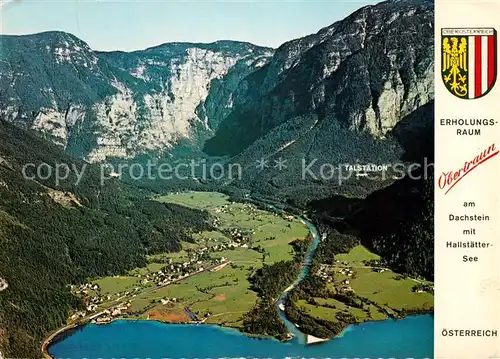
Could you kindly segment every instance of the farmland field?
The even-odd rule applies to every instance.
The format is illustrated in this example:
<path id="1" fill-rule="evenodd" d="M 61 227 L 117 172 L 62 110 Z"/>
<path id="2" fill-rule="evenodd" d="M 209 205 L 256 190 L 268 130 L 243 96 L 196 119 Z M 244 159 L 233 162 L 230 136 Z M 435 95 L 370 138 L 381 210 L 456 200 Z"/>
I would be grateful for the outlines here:
<path id="1" fill-rule="evenodd" d="M 431 289 L 433 283 L 400 275 L 385 267 L 379 256 L 371 252 L 363 246 L 359 245 L 353 248 L 347 253 L 335 255 L 335 264 L 330 265 L 320 264 L 315 275 L 325 280 L 330 297 L 318 297 L 296 300 L 294 304 L 302 312 L 314 318 L 325 319 L 336 322 L 336 316 L 340 314 L 351 314 L 358 323 L 368 320 L 381 320 L 386 319 L 390 316 L 397 316 L 405 311 L 414 312 L 423 312 L 433 310 L 433 289 L 419 292 L 415 290 L 415 285 L 424 285 Z M 341 300 L 333 299 L 334 295 L 348 296 L 353 303 L 347 304 Z"/>
<path id="2" fill-rule="evenodd" d="M 227 196 L 218 193 L 202 192 L 188 192 L 163 196 L 156 199 L 161 202 L 174 203 L 188 207 L 206 210 L 212 215 L 216 222 L 214 229 L 192 234 L 195 243 L 182 242 L 182 251 L 175 253 L 162 253 L 148 256 L 148 263 L 146 267 L 134 269 L 124 276 L 99 278 L 91 282 L 91 286 L 98 285 L 99 290 L 86 290 L 87 294 L 97 305 L 97 309 L 109 307 L 107 301 L 119 300 L 128 304 L 128 309 L 121 313 L 121 317 L 142 317 L 169 322 L 188 321 L 200 321 L 236 327 L 240 325 L 242 315 L 252 309 L 258 297 L 250 288 L 249 277 L 264 264 L 271 264 L 278 261 L 293 259 L 294 251 L 290 242 L 306 239 L 310 231 L 302 222 L 291 216 L 280 215 L 258 209 L 254 205 L 230 202 Z"/>
<path id="3" fill-rule="evenodd" d="M 370 252 L 364 246 L 360 245 L 353 247 L 349 253 L 342 254 L 338 254 L 334 257 L 341 262 L 346 261 L 351 265 L 364 265 L 364 261 L 373 260 L 380 260 L 380 256 Z"/>

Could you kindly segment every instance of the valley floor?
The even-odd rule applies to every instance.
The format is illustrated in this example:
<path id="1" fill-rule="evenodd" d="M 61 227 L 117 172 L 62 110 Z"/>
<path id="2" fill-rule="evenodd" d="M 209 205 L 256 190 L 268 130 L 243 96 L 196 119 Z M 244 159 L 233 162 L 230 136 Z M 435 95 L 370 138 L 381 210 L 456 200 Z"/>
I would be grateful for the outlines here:
<path id="1" fill-rule="evenodd" d="M 292 216 L 280 215 L 258 209 L 253 205 L 229 202 L 226 196 L 217 193 L 199 192 L 172 194 L 157 199 L 161 201 L 206 210 L 214 216 L 214 230 L 193 234 L 196 243 L 182 242 L 183 250 L 177 253 L 168 253 L 148 256 L 148 267 L 133 270 L 125 276 L 99 278 L 72 290 L 85 300 L 87 307 L 85 312 L 75 313 L 70 320 L 78 321 L 88 317 L 92 313 L 103 313 L 91 319 L 97 323 L 106 323 L 116 318 L 150 319 L 168 322 L 199 322 L 217 324 L 234 327 L 241 327 L 241 316 L 251 310 L 257 300 L 257 294 L 250 289 L 249 277 L 265 264 L 269 265 L 279 261 L 288 261 L 293 258 L 294 252 L 290 242 L 307 238 L 309 232 L 306 226 Z"/>
<path id="2" fill-rule="evenodd" d="M 252 204 L 233 203 L 223 194 L 207 192 L 187 192 L 158 197 L 158 201 L 177 204 L 208 211 L 214 218 L 214 230 L 192 234 L 195 243 L 183 242 L 181 252 L 152 255 L 148 257 L 148 265 L 143 268 L 137 268 L 122 276 L 96 278 L 81 286 L 72 288 L 74 293 L 82 298 L 86 305 L 85 310 L 74 314 L 68 319 L 68 328 L 91 321 L 95 323 L 104 324 L 116 319 L 146 319 L 174 323 L 209 323 L 238 328 L 242 327 L 243 316 L 257 304 L 258 296 L 251 288 L 250 277 L 261 267 L 281 261 L 291 261 L 294 256 L 294 249 L 290 244 L 297 240 L 305 240 L 309 234 L 307 226 L 295 217 L 261 210 Z M 303 324 L 303 320 L 318 320 L 339 324 L 340 329 L 348 324 L 399 317 L 405 313 L 431 311 L 433 306 L 432 284 L 398 275 L 382 265 L 380 257 L 357 245 L 349 253 L 337 255 L 330 263 L 314 264 L 310 277 L 319 280 L 325 287 L 311 295 L 299 285 L 299 290 L 293 290 L 291 305 L 298 320 L 293 322 L 299 326 Z M 322 338 L 331 336 L 332 331 L 320 332 L 308 331 L 306 326 L 303 332 Z"/>

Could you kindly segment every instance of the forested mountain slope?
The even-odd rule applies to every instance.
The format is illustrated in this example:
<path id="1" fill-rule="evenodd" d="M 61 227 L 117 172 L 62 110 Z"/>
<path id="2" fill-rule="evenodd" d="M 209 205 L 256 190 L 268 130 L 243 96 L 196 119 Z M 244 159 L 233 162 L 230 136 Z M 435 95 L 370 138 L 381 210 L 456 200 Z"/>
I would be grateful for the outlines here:
<path id="1" fill-rule="evenodd" d="M 179 206 L 162 204 L 148 200 L 138 191 L 109 180 L 101 187 L 99 169 L 87 167 L 80 183 L 75 185 L 77 171 L 73 170 L 70 177 L 57 186 L 54 177 L 44 180 L 26 180 L 22 174 L 24 165 L 46 163 L 54 167 L 58 164 L 64 163 L 80 172 L 85 163 L 70 157 L 54 145 L 0 120 L 0 277 L 7 282 L 8 288 L 0 292 L 0 351 L 7 357 L 39 357 L 40 342 L 46 333 L 64 324 L 69 310 L 83 305 L 70 294 L 69 284 L 80 283 L 90 277 L 118 274 L 135 267 L 144 265 L 146 253 L 179 251 L 181 240 L 191 241 L 191 233 L 212 227 L 208 214 Z M 31 178 L 33 166 L 26 171 Z"/>

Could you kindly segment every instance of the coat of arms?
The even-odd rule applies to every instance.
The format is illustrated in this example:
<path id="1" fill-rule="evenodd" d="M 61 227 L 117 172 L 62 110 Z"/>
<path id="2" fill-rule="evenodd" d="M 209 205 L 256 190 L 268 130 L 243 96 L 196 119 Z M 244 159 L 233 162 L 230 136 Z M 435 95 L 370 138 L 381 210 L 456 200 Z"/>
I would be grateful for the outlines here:
<path id="1" fill-rule="evenodd" d="M 457 97 L 465 99 L 476 99 L 485 96 L 493 87 L 496 81 L 497 41 L 496 30 L 493 28 L 443 28 L 441 42 L 442 60 L 441 76 L 448 91 Z"/>

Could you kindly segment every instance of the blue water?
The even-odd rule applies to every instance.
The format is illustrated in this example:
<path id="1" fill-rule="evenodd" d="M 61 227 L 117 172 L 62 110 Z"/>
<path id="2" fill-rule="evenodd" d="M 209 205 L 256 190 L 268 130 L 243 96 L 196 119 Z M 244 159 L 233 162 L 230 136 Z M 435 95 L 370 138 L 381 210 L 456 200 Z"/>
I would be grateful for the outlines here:
<path id="1" fill-rule="evenodd" d="M 300 343 L 305 343 L 306 337 L 293 323 L 288 320 L 284 312 L 283 312 L 278 308 L 282 303 L 286 303 L 286 300 L 291 289 L 298 285 L 301 281 L 307 277 L 309 270 L 311 264 L 315 253 L 318 246 L 320 242 L 320 238 L 319 233 L 317 229 L 314 224 L 308 221 L 304 218 L 296 216 L 301 220 L 307 225 L 309 229 L 312 236 L 312 242 L 305 257 L 302 268 L 295 282 L 289 287 L 287 291 L 283 292 L 279 298 L 276 303 L 276 308 L 278 311 L 282 320 L 284 323 L 288 331 L 294 335 Z M 270 208 L 277 208 L 269 205 Z"/>
<path id="2" fill-rule="evenodd" d="M 105 326 L 87 325 L 62 341 L 54 344 L 49 349 L 49 353 L 56 359 L 69 358 L 73 359 L 148 358 L 154 359 L 167 358 L 177 359 L 186 358 L 313 358 L 416 358 L 430 358 L 433 354 L 433 317 L 429 315 L 421 315 L 398 320 L 389 320 L 378 322 L 369 322 L 351 327 L 342 336 L 323 343 L 306 346 L 295 340 L 285 343 L 281 343 L 273 339 L 259 339 L 247 337 L 235 330 L 208 325 L 188 325 L 166 324 L 150 321 L 117 321 Z"/>

